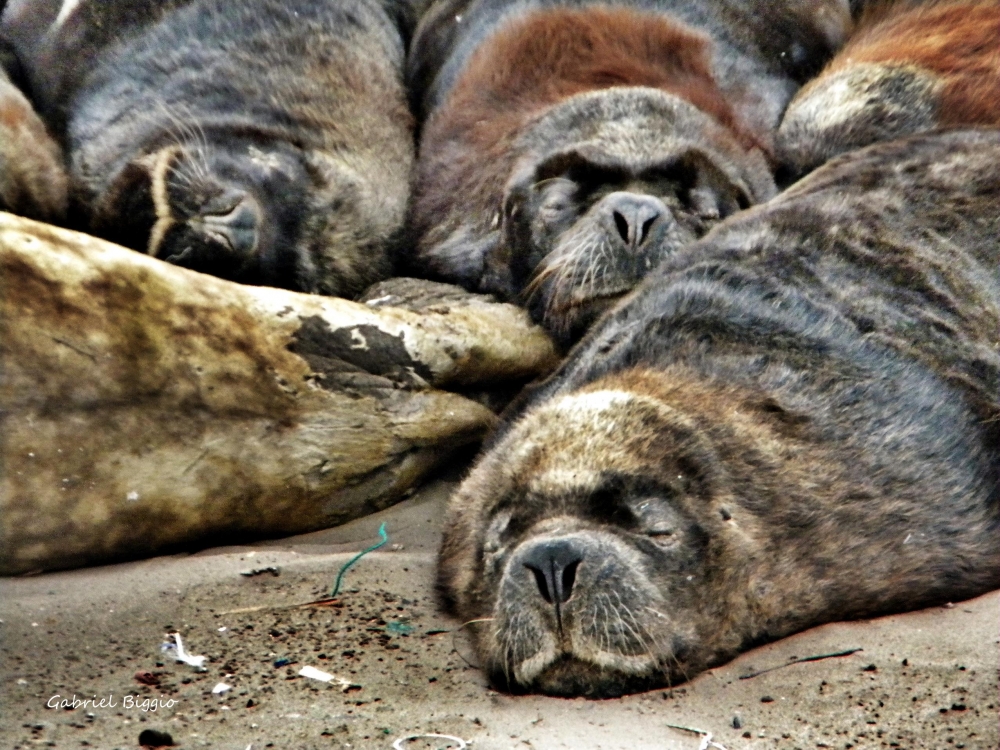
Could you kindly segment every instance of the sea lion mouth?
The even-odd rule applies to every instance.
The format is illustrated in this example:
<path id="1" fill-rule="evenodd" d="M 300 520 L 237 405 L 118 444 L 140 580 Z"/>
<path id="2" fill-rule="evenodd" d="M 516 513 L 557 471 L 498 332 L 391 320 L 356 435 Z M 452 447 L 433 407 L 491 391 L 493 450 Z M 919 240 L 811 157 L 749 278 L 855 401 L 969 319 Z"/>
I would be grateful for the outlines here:
<path id="1" fill-rule="evenodd" d="M 541 669 L 533 669 L 530 680 L 521 679 L 515 669 L 516 685 L 502 685 L 497 678 L 503 679 L 503 675 L 494 675 L 492 680 L 514 693 L 536 692 L 556 696 L 581 696 L 595 698 L 610 698 L 651 689 L 664 683 L 656 662 L 651 656 L 631 657 L 631 669 L 609 668 L 568 653 L 563 653 L 549 657 Z"/>

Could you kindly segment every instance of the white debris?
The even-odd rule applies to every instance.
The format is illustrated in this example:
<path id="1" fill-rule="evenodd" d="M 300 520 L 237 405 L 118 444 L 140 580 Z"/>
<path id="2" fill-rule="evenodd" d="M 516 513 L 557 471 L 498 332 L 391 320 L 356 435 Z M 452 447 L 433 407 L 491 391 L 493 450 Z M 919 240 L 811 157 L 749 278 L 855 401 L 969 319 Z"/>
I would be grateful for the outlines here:
<path id="1" fill-rule="evenodd" d="M 181 637 L 179 633 L 170 634 L 176 645 L 176 649 L 175 660 L 188 664 L 199 670 L 208 670 L 203 666 L 208 657 L 202 655 L 193 655 L 189 654 L 185 651 Z"/>
<path id="2" fill-rule="evenodd" d="M 133 490 L 127 493 L 126 498 L 127 502 L 135 502 L 140 499 L 140 495 L 137 491 Z"/>
<path id="3" fill-rule="evenodd" d="M 330 682 L 334 679 L 333 675 L 322 671 L 311 666 L 303 666 L 298 673 L 301 676 L 325 682 Z"/>
<path id="4" fill-rule="evenodd" d="M 455 746 L 456 750 L 464 750 L 468 747 L 468 743 L 464 740 L 458 737 L 440 734 L 421 734 L 402 737 L 396 740 L 392 746 L 394 750 L 404 750 L 403 745 L 412 741 L 422 739 L 442 739 L 447 740 L 451 743 L 457 743 Z"/>
<path id="5" fill-rule="evenodd" d="M 336 682 L 341 688 L 343 692 L 347 692 L 351 688 L 360 686 L 345 679 L 331 674 L 307 665 L 302 667 L 298 673 L 301 676 L 325 682 Z"/>
<path id="6" fill-rule="evenodd" d="M 220 683 L 216 684 L 212 691 L 213 694 L 220 695 L 224 694 L 233 687 L 223 682 L 218 682 Z"/>

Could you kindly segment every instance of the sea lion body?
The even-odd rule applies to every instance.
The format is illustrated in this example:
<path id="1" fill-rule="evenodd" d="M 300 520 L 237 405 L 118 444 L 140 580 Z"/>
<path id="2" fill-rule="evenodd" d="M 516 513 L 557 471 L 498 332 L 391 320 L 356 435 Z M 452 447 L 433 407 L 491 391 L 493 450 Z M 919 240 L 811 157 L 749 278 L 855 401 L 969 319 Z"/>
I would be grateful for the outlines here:
<path id="1" fill-rule="evenodd" d="M 450 503 L 439 565 L 439 585 L 454 613 L 473 624 L 480 656 L 494 682 L 509 689 L 604 696 L 680 682 L 751 647 L 827 621 L 868 617 L 971 597 L 1000 586 L 1000 229 L 1000 132 L 957 131 L 873 146 L 830 163 L 772 201 L 732 218 L 664 264 L 587 334 L 557 373 L 514 408 Z"/>
<path id="2" fill-rule="evenodd" d="M 846 35 L 850 20 L 846 1 L 742 3 L 725 0 L 697 3 L 661 0 L 602 3 L 537 0 L 454 0 L 433 5 L 418 28 L 407 66 L 414 106 L 424 117 L 412 214 L 416 271 L 523 302 L 553 332 L 571 340 L 613 299 L 629 289 L 662 258 L 697 237 L 723 217 L 770 197 L 775 190 L 767 156 L 780 114 L 798 86 L 830 56 Z"/>
<path id="3" fill-rule="evenodd" d="M 68 203 L 68 181 L 61 150 L 23 93 L 5 72 L 8 67 L 17 68 L 13 53 L 0 44 L 0 143 L 0 210 L 9 211 L 40 220 L 59 221 L 64 219 Z"/>
<path id="4" fill-rule="evenodd" d="M 390 272 L 390 253 L 404 219 L 413 153 L 411 123 L 402 83 L 404 34 L 412 20 L 409 6 L 374 0 L 142 0 L 14 0 L 5 8 L 1 30 L 19 56 L 35 106 L 62 140 L 70 166 L 72 196 L 86 229 L 167 261 L 238 281 L 351 297 Z"/>
<path id="5" fill-rule="evenodd" d="M 893 3 L 878 4 L 864 12 L 851 39 L 817 78 L 802 88 L 787 108 L 778 135 L 779 158 L 795 174 L 803 174 L 838 154 L 874 143 L 941 128 L 978 125 L 1000 127 L 1000 3 L 996 0 L 899 0 Z"/>

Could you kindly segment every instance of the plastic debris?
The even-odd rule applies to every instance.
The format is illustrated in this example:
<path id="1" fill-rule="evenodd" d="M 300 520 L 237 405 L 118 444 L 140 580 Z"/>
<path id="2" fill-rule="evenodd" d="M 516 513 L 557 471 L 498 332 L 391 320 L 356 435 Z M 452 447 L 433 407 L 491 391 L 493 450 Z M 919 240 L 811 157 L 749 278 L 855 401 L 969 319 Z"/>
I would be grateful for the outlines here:
<path id="1" fill-rule="evenodd" d="M 184 648 L 183 642 L 179 633 L 174 633 L 170 635 L 174 640 L 174 647 L 175 653 L 174 657 L 176 661 L 185 663 L 201 671 L 208 671 L 204 664 L 208 657 L 201 655 L 194 655 L 188 654 Z M 164 644 L 160 649 L 164 651 L 169 650 L 163 647 L 168 644 Z"/>
<path id="2" fill-rule="evenodd" d="M 302 667 L 298 673 L 298 675 L 328 683 L 335 682 L 341 687 L 342 692 L 347 692 L 352 689 L 359 689 L 362 687 L 347 680 L 307 665 Z"/>
<path id="3" fill-rule="evenodd" d="M 292 660 L 288 658 L 279 658 L 274 661 L 273 664 L 274 667 L 279 668 L 291 664 Z"/>
<path id="4" fill-rule="evenodd" d="M 388 536 L 385 527 L 385 521 L 380 526 L 378 532 L 380 538 L 379 542 L 361 551 L 346 563 L 342 567 L 339 572 L 333 589 L 331 594 L 331 598 L 335 598 L 339 592 L 343 577 L 348 569 L 364 556 L 388 543 Z"/>
<path id="5" fill-rule="evenodd" d="M 401 635 L 406 635 L 412 633 L 415 628 L 404 620 L 394 620 L 387 623 L 386 627 L 386 631 L 392 634 Z"/>
<path id="6" fill-rule="evenodd" d="M 325 682 L 330 682 L 334 679 L 333 675 L 308 665 L 301 668 L 298 673 L 301 676 Z"/>
<path id="7" fill-rule="evenodd" d="M 458 737 L 441 734 L 416 734 L 403 737 L 395 740 L 392 746 L 394 750 L 404 750 L 403 744 L 422 739 L 440 739 L 447 740 L 452 743 L 457 743 L 455 746 L 456 750 L 464 750 L 468 747 L 468 743 L 464 740 Z"/>
<path id="8" fill-rule="evenodd" d="M 221 695 L 233 688 L 229 685 L 223 682 L 217 683 L 212 690 L 212 694 Z"/>

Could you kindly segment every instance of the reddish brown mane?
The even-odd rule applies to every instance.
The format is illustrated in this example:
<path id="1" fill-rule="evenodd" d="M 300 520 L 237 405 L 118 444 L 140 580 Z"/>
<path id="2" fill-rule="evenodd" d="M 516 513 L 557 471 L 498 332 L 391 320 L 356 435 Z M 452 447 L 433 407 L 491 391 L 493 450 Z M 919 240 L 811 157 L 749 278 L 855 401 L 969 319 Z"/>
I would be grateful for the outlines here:
<path id="1" fill-rule="evenodd" d="M 687 100 L 729 128 L 746 146 L 757 145 L 752 135 L 743 131 L 711 75 L 708 54 L 710 42 L 704 35 L 655 15 L 627 9 L 593 7 L 584 9 L 555 8 L 533 13 L 509 24 L 475 52 L 445 103 L 428 121 L 423 134 L 420 187 L 414 210 L 422 231 L 430 228 L 447 210 L 458 192 L 479 205 L 470 209 L 490 210 L 512 167 L 510 145 L 527 122 L 554 104 L 582 92 L 618 86 L 642 86 L 658 88 Z"/>
<path id="2" fill-rule="evenodd" d="M 913 7 L 904 3 L 870 25 L 865 24 L 836 59 L 834 68 L 858 62 L 896 62 L 913 64 L 938 74 L 945 82 L 939 119 L 942 125 L 973 124 L 1000 125 L 1000 3 L 995 0 L 959 0 Z"/>

